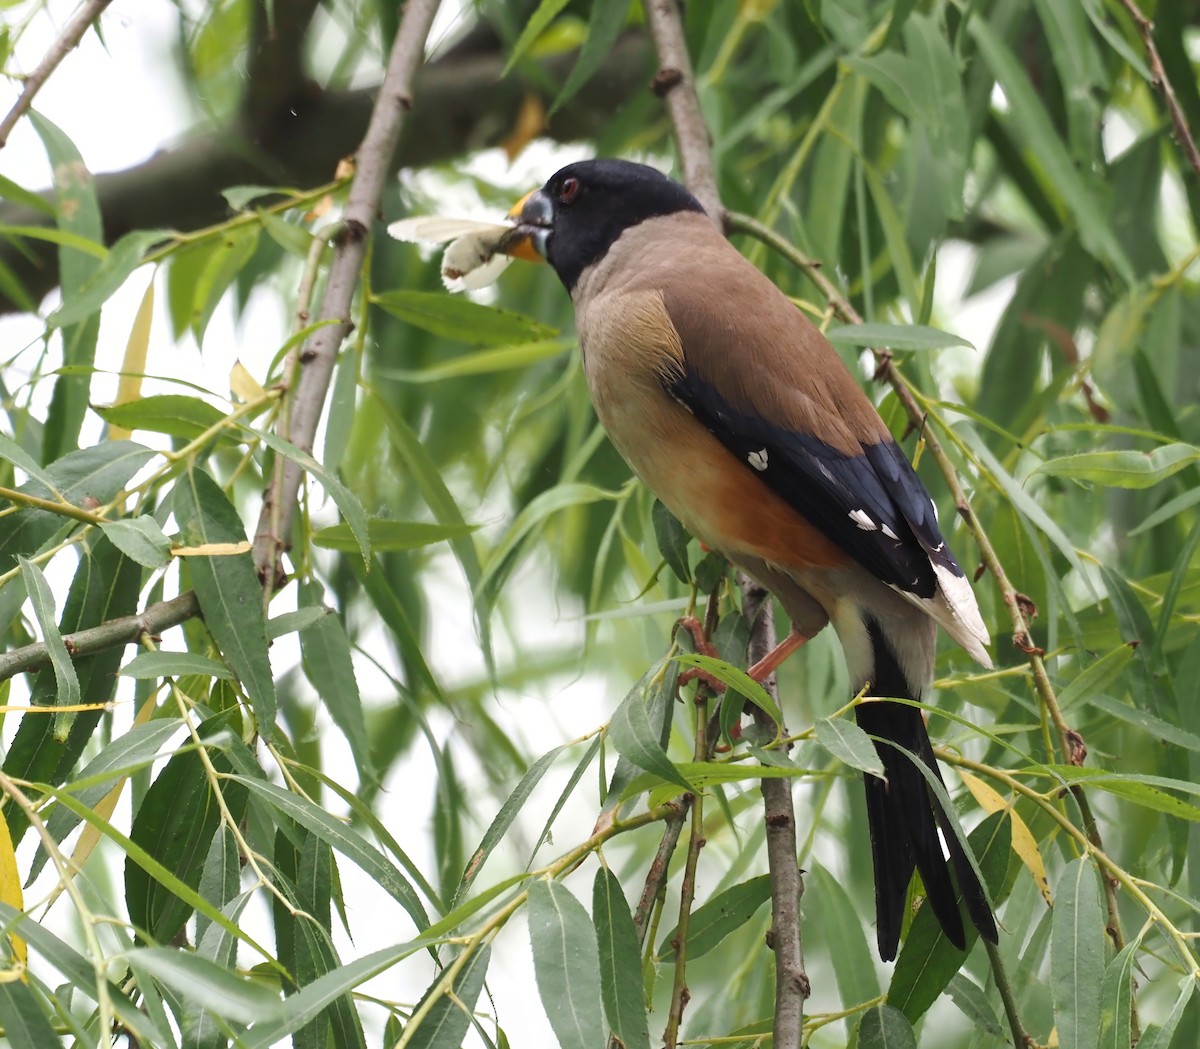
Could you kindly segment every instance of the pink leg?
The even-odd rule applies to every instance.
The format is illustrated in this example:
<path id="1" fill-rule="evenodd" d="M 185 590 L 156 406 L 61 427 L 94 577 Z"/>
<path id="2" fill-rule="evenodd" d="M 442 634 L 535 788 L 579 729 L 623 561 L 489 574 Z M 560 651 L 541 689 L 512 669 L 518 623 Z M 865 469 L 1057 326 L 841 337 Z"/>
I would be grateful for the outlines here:
<path id="1" fill-rule="evenodd" d="M 765 656 L 748 670 L 748 675 L 754 680 L 760 682 L 771 675 L 783 662 L 803 645 L 809 639 L 792 630 L 784 640 L 779 643 Z"/>

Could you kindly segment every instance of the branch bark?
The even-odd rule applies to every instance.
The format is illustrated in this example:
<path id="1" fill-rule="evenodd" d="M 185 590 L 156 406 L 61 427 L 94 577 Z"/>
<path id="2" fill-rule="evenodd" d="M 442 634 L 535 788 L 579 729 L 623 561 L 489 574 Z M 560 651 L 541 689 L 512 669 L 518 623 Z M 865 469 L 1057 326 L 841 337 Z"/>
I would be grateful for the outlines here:
<path id="1" fill-rule="evenodd" d="M 645 5 L 647 21 L 659 60 L 659 69 L 651 85 L 654 92 L 663 98 L 674 130 L 684 182 L 705 208 L 713 222 L 720 225 L 722 212 L 720 197 L 711 157 L 711 139 L 701 111 L 677 0 L 650 0 Z"/>
<path id="2" fill-rule="evenodd" d="M 111 244 L 131 230 L 161 228 L 190 231 L 221 222 L 230 216 L 221 189 L 236 184 L 291 185 L 305 190 L 329 182 L 340 159 L 354 152 L 363 137 L 378 87 L 330 92 L 302 79 L 273 113 L 263 103 L 248 104 L 236 125 L 199 134 L 126 170 L 96 175 L 95 186 L 103 218 L 105 242 Z M 526 82 L 515 75 L 500 79 L 506 59 L 497 38 L 473 33 L 438 59 L 423 68 L 412 90 L 417 104 L 405 123 L 389 168 L 430 166 L 497 143 L 512 125 L 527 93 L 537 93 L 549 104 L 544 85 L 562 83 L 575 62 L 576 53 L 557 54 L 539 62 L 543 76 Z M 590 83 L 551 118 L 544 134 L 561 142 L 590 138 L 611 124 L 613 112 L 644 86 L 651 55 L 643 37 L 633 32 L 618 42 Z M 0 241 L 0 262 L 9 268 L 36 303 L 58 284 L 57 245 L 40 240 Z M 52 226 L 54 220 L 38 210 L 12 204 L 0 206 L 0 226 Z M 0 293 L 0 314 L 19 311 L 21 306 Z"/>
<path id="3" fill-rule="evenodd" d="M 804 1005 L 812 990 L 804 962 L 800 905 L 804 890 L 803 873 L 799 868 L 795 813 L 790 780 L 764 778 L 762 784 L 768 860 L 772 889 L 772 921 L 768 939 L 776 959 L 776 995 L 773 1027 L 774 1045 L 780 1049 L 800 1049 L 803 1025 Z M 743 597 L 743 612 L 752 626 L 747 660 L 752 664 L 765 657 L 774 646 L 773 606 L 766 588 L 743 575 L 738 578 Z M 771 732 L 776 729 L 769 715 L 759 707 L 750 705 L 755 724 Z M 775 674 L 760 682 L 779 705 Z M 783 725 L 778 728 L 786 736 Z"/>
<path id="4" fill-rule="evenodd" d="M 64 635 L 63 639 L 73 659 L 81 659 L 108 648 L 135 642 L 144 634 L 156 637 L 166 630 L 200 614 L 199 604 L 193 591 L 188 591 L 174 598 L 148 606 L 141 614 L 113 619 L 94 627 Z M 38 670 L 51 664 L 51 657 L 45 643 L 37 643 L 0 654 L 0 682 L 18 674 Z"/>
<path id="5" fill-rule="evenodd" d="M 300 373 L 295 389 L 291 391 L 285 438 L 305 452 L 311 451 L 340 346 L 352 328 L 350 312 L 366 250 L 367 239 L 375 220 L 407 111 L 413 108 L 413 81 L 424 55 L 424 46 L 440 0 L 410 0 L 405 7 L 384 78 L 363 140 L 356 154 L 356 171 L 344 214 L 342 232 L 335 247 L 318 320 L 335 322 L 316 331 L 299 355 Z M 287 459 L 267 487 L 254 542 L 254 561 L 266 589 L 273 590 L 282 577 L 277 559 L 287 540 L 303 471 L 297 463 Z"/>
<path id="6" fill-rule="evenodd" d="M 1150 66 L 1151 84 L 1159 90 L 1163 96 L 1175 130 L 1175 136 L 1195 173 L 1200 177 L 1200 153 L 1190 131 L 1184 114 L 1163 64 L 1153 37 L 1153 24 L 1143 13 L 1134 0 L 1122 0 L 1122 4 L 1135 23 L 1141 35 Z"/>
<path id="7" fill-rule="evenodd" d="M 772 910 L 770 941 L 776 960 L 776 987 L 773 1044 L 780 1049 L 799 1049 L 802 1037 L 804 1004 L 811 990 L 804 967 L 800 907 L 803 883 L 797 860 L 795 821 L 790 780 L 762 779 Z M 725 219 L 711 155 L 711 140 L 700 108 L 677 0 L 648 0 L 644 8 L 660 65 L 652 87 L 665 101 L 673 128 L 685 184 L 703 204 L 712 222 L 724 231 Z M 756 663 L 775 647 L 775 635 L 770 598 L 763 587 L 740 572 L 737 579 L 744 596 L 744 612 L 750 624 L 749 662 Z M 774 674 L 763 683 L 777 700 Z M 766 713 L 754 707 L 755 722 L 770 721 Z"/>
<path id="8" fill-rule="evenodd" d="M 89 0 L 80 7 L 48 50 L 39 64 L 25 78 L 23 90 L 12 108 L 0 122 L 0 150 L 6 145 L 8 137 L 19 120 L 29 109 L 37 93 L 66 56 L 76 47 L 86 32 L 112 0 Z"/>

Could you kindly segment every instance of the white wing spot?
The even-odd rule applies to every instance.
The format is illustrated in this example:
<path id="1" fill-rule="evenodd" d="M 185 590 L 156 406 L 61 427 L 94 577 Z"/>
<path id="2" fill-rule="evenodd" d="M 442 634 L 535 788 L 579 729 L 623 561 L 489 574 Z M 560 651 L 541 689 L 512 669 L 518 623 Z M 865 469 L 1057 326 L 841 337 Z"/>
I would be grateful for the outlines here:
<path id="1" fill-rule="evenodd" d="M 935 522 L 939 521 L 938 509 L 935 503 L 931 497 L 930 501 L 933 512 L 933 515 Z"/>
<path id="2" fill-rule="evenodd" d="M 878 525 L 868 516 L 866 512 L 860 509 L 856 509 L 851 511 L 848 515 L 858 528 L 865 531 L 874 531 L 878 530 Z"/>
<path id="3" fill-rule="evenodd" d="M 882 527 L 882 531 L 885 536 L 893 540 L 899 541 L 899 537 L 888 525 L 884 524 Z"/>
<path id="4" fill-rule="evenodd" d="M 765 447 L 757 451 L 753 451 L 748 454 L 747 459 L 748 463 L 756 470 L 760 472 L 765 471 L 768 465 L 768 453 Z"/>

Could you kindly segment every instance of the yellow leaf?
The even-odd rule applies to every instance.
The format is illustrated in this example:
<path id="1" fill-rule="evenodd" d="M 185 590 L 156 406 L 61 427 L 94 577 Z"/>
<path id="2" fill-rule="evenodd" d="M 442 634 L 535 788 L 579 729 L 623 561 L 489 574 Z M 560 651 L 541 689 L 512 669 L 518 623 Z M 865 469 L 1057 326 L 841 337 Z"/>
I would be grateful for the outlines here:
<path id="1" fill-rule="evenodd" d="M 6 820 L 0 817 L 0 900 L 19 911 L 23 910 L 23 896 L 21 879 L 18 871 L 14 848 Z M 13 955 L 17 964 L 2 977 L 5 981 L 18 978 L 24 979 L 24 971 L 27 958 L 27 947 L 24 940 L 15 935 L 10 935 Z"/>
<path id="2" fill-rule="evenodd" d="M 1029 871 L 1047 904 L 1052 906 L 1052 899 L 1044 864 L 1035 839 L 1022 817 L 1016 812 L 1011 803 L 981 779 L 959 768 L 958 774 L 981 808 L 990 814 L 999 811 L 1009 811 L 1012 824 L 1012 847 Z"/>
<path id="3" fill-rule="evenodd" d="M 236 542 L 212 543 L 189 547 L 185 546 L 173 547 L 171 551 L 172 556 L 228 556 L 246 553 L 251 550 L 252 544 L 246 540 Z"/>
<path id="4" fill-rule="evenodd" d="M 230 388 L 235 396 L 246 403 L 257 401 L 266 396 L 263 388 L 238 359 L 231 370 L 230 377 Z"/>
<path id="5" fill-rule="evenodd" d="M 134 320 L 127 343 L 114 405 L 126 404 L 138 400 L 141 395 L 141 386 L 145 371 L 153 315 L 154 293 L 154 282 L 153 277 L 147 288 Z M 131 436 L 130 430 L 115 425 L 108 428 L 109 440 L 124 440 Z"/>
<path id="6" fill-rule="evenodd" d="M 510 163 L 523 151 L 525 147 L 539 135 L 546 128 L 546 113 L 544 105 L 540 97 L 532 93 L 526 93 L 512 127 L 500 144 Z"/>

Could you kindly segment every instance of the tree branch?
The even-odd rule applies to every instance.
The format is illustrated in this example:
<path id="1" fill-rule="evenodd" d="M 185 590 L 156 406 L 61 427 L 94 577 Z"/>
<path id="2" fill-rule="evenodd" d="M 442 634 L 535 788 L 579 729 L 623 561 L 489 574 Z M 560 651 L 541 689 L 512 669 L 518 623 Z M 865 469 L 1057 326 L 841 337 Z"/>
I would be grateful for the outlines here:
<path id="1" fill-rule="evenodd" d="M 378 88 L 326 92 L 304 81 L 280 109 L 251 128 L 244 120 L 232 127 L 201 133 L 126 170 L 96 175 L 95 187 L 103 218 L 105 242 L 111 244 L 131 230 L 161 228 L 190 231 L 219 223 L 229 217 L 229 208 L 220 190 L 236 184 L 291 185 L 305 190 L 329 182 L 340 159 L 354 152 L 364 135 Z M 511 126 L 526 95 L 533 91 L 549 102 L 543 83 L 563 83 L 578 55 L 564 52 L 540 61 L 542 78 L 528 82 L 515 75 L 500 79 L 506 58 L 494 36 L 485 48 L 483 34 L 471 34 L 443 56 L 422 69 L 412 90 L 417 104 L 406 120 L 388 171 L 396 171 L 401 159 L 412 168 L 432 165 L 497 143 Z M 612 114 L 644 84 L 650 54 L 643 36 L 631 32 L 616 44 L 590 83 L 551 118 L 544 134 L 560 142 L 590 138 L 611 124 Z M 58 284 L 58 245 L 44 241 L 0 239 L 0 258 L 36 302 Z M 53 218 L 34 208 L 0 204 L 0 226 L 53 226 Z M 21 305 L 0 294 L 0 314 L 21 311 Z"/>
<path id="2" fill-rule="evenodd" d="M 425 42 L 440 0 L 410 0 L 405 7 L 384 78 L 365 134 L 356 155 L 357 168 L 344 213 L 342 232 L 336 243 L 318 320 L 335 322 L 316 331 L 299 355 L 300 373 L 296 388 L 291 391 L 285 438 L 304 451 L 310 453 L 341 343 L 352 329 L 350 312 L 371 229 L 374 224 L 405 116 L 413 105 L 412 91 L 414 76 L 423 59 Z M 276 587 L 282 578 L 278 558 L 287 541 L 303 469 L 290 458 L 267 486 L 254 543 L 254 562 L 268 592 Z"/>
<path id="3" fill-rule="evenodd" d="M 188 591 L 174 598 L 148 606 L 141 614 L 113 619 L 91 628 L 64 635 L 63 640 L 72 659 L 81 659 L 108 648 L 135 642 L 144 634 L 156 637 L 166 630 L 200 614 L 200 608 L 194 592 Z M 0 654 L 0 682 L 18 674 L 38 670 L 51 664 L 49 651 L 45 643 L 37 643 Z"/>
<path id="4" fill-rule="evenodd" d="M 711 156 L 711 139 L 701 111 L 677 0 L 648 0 L 644 9 L 659 61 L 659 68 L 651 86 L 656 95 L 663 98 L 674 130 L 684 182 L 701 203 L 715 223 L 720 224 L 722 208 Z"/>
<path id="5" fill-rule="evenodd" d="M 776 987 L 773 1044 L 780 1049 L 797 1049 L 801 1045 L 804 1003 L 810 992 L 810 983 L 804 968 L 800 908 L 803 883 L 798 865 L 794 810 L 789 780 L 762 779 L 772 905 L 770 944 L 776 955 Z M 677 0 L 648 0 L 645 7 L 660 66 L 652 87 L 665 101 L 673 128 L 685 184 L 702 203 L 715 225 L 724 230 L 724 215 L 711 156 L 711 140 L 700 108 Z M 771 603 L 765 589 L 739 571 L 738 582 L 744 596 L 744 612 L 750 624 L 749 662 L 753 665 L 776 645 Z M 775 699 L 777 695 L 773 674 L 763 683 Z M 754 707 L 755 722 L 770 721 L 766 713 Z M 681 940 L 684 927 L 681 908 Z"/>
<path id="6" fill-rule="evenodd" d="M 1186 119 L 1164 67 L 1153 37 L 1153 24 L 1143 13 L 1134 0 L 1121 0 L 1122 4 L 1135 23 L 1142 37 L 1150 68 L 1152 85 L 1162 93 L 1175 130 L 1175 136 L 1195 173 L 1200 176 L 1200 153 L 1190 131 Z"/>
<path id="7" fill-rule="evenodd" d="M 30 107 L 37 93 L 62 61 L 78 44 L 89 27 L 113 0 L 87 0 L 70 20 L 34 70 L 24 78 L 24 87 L 17 101 L 0 123 L 0 149 L 6 145 L 8 137 L 21 117 Z"/>
<path id="8" fill-rule="evenodd" d="M 804 962 L 800 905 L 804 890 L 803 874 L 798 865 L 795 811 L 790 780 L 763 778 L 761 786 L 764 804 L 768 861 L 772 890 L 772 921 L 768 941 L 776 956 L 776 990 L 773 1028 L 776 1049 L 799 1049 L 803 1027 L 804 1005 L 812 990 Z M 747 659 L 752 665 L 766 656 L 774 646 L 773 607 L 767 589 L 744 575 L 739 575 L 739 584 L 743 594 L 743 612 L 752 627 Z M 750 707 L 756 724 L 772 732 L 777 731 L 770 716 L 755 704 Z M 779 704 L 775 675 L 771 675 L 760 683 Z M 785 735 L 784 726 L 777 729 Z"/>

